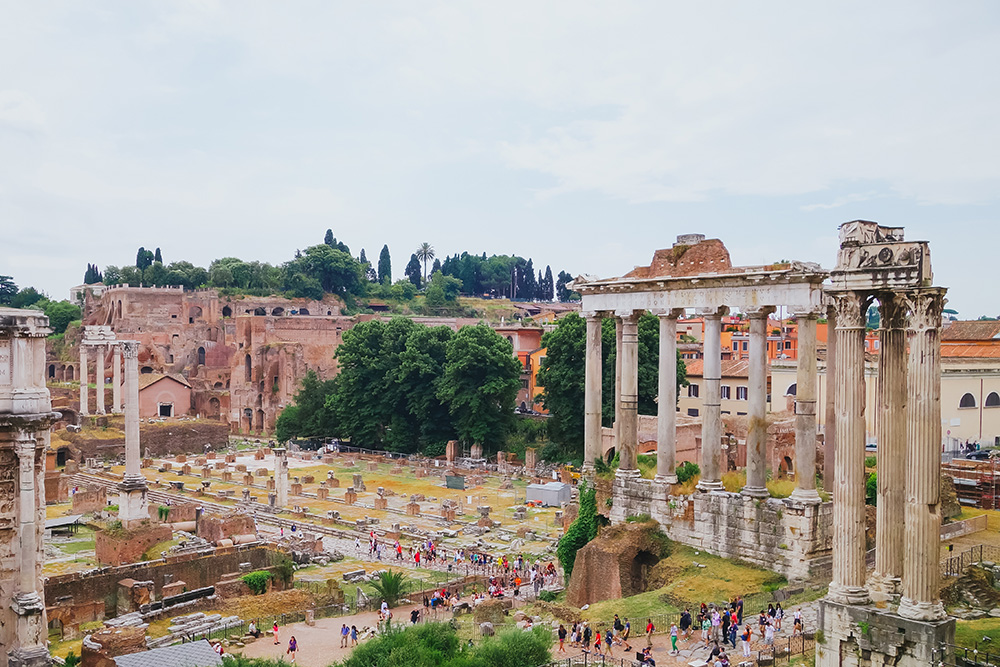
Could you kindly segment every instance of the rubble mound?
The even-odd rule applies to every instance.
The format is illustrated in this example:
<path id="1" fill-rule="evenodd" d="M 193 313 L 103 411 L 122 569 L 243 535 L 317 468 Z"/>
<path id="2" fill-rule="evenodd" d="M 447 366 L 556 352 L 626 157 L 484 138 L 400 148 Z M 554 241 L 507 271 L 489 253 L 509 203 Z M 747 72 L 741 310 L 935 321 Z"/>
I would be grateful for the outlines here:
<path id="1" fill-rule="evenodd" d="M 667 553 L 670 542 L 664 537 L 655 521 L 640 523 L 626 523 L 603 529 L 597 537 L 577 552 L 571 578 L 567 590 L 567 602 L 570 606 L 579 607 L 599 601 L 632 596 L 653 588 L 651 574 L 654 568 Z"/>

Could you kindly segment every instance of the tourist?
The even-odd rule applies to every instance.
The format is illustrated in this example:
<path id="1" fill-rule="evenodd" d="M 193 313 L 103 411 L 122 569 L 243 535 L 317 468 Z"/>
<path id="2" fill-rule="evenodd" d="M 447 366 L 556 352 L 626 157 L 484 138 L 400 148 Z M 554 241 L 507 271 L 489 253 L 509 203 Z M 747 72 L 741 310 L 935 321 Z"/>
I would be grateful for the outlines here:
<path id="1" fill-rule="evenodd" d="M 774 605 L 769 603 L 767 611 L 768 621 L 772 624 L 774 623 L 776 615 L 776 611 Z"/>
<path id="2" fill-rule="evenodd" d="M 729 640 L 732 645 L 734 650 L 737 648 L 736 642 L 739 628 L 738 624 L 736 622 L 736 616 L 734 611 L 731 615 L 731 623 L 729 629 Z"/>
<path id="3" fill-rule="evenodd" d="M 765 626 L 764 633 L 764 641 L 765 645 L 773 645 L 774 641 L 774 626 L 769 623 Z"/>
<path id="4" fill-rule="evenodd" d="M 280 641 L 279 640 L 279 630 L 278 626 L 277 621 L 275 621 L 272 629 L 274 641 L 274 645 L 279 645 Z"/>
<path id="5" fill-rule="evenodd" d="M 352 625 L 350 630 L 351 642 L 352 647 L 358 645 L 358 632 L 356 626 Z"/>
<path id="6" fill-rule="evenodd" d="M 730 619 L 730 615 L 727 609 L 721 613 L 721 640 L 724 645 L 728 639 L 729 633 Z"/>
<path id="7" fill-rule="evenodd" d="M 678 627 L 676 623 L 672 623 L 670 629 L 671 644 L 672 648 L 671 653 L 672 655 L 676 655 L 679 653 L 677 645 L 678 635 Z M 644 649 L 644 653 L 649 650 L 648 646 Z"/>
<path id="8" fill-rule="evenodd" d="M 341 641 L 340 648 L 348 648 L 348 640 L 350 632 L 346 624 L 342 624 L 341 635 Z"/>
<path id="9" fill-rule="evenodd" d="M 567 632 L 564 625 L 560 624 L 558 630 L 558 637 L 559 647 L 557 652 L 565 652 L 564 642 L 566 638 Z"/>
<path id="10" fill-rule="evenodd" d="M 650 667 L 655 667 L 656 663 L 652 656 L 650 647 L 645 647 L 642 652 L 642 665 Z"/>
<path id="11" fill-rule="evenodd" d="M 595 634 L 595 638 L 593 647 L 596 655 L 600 655 L 602 652 L 602 634 L 599 629 Z"/>
<path id="12" fill-rule="evenodd" d="M 417 624 L 419 617 L 419 608 L 414 608 L 411 612 L 411 624 L 413 625 Z"/>
<path id="13" fill-rule="evenodd" d="M 793 619 L 793 636 L 797 636 L 801 635 L 803 631 L 801 611 L 797 608 L 794 612 Z"/>
<path id="14" fill-rule="evenodd" d="M 743 600 L 741 596 L 737 596 L 736 601 L 737 625 L 742 625 L 743 623 L 744 604 Z"/>
<path id="15" fill-rule="evenodd" d="M 681 613 L 680 626 L 680 630 L 683 634 L 685 639 L 689 639 L 691 634 L 692 622 L 690 611 L 686 609 Z"/>
<path id="16" fill-rule="evenodd" d="M 720 629 L 721 625 L 721 615 L 718 609 L 713 608 L 710 614 L 711 626 L 711 639 L 716 642 L 719 642 Z"/>
<path id="17" fill-rule="evenodd" d="M 747 624 L 741 636 L 741 640 L 744 658 L 748 658 L 751 656 L 750 643 L 752 635 L 751 625 Z"/>
<path id="18" fill-rule="evenodd" d="M 784 611 L 779 601 L 775 609 L 775 630 L 779 632 L 781 631 L 782 621 L 784 615 Z"/>
<path id="19" fill-rule="evenodd" d="M 713 642 L 713 645 L 709 655 L 706 659 L 706 662 L 713 663 L 717 657 L 721 655 L 723 652 L 721 648 L 717 642 Z"/>
<path id="20" fill-rule="evenodd" d="M 286 654 L 291 656 L 291 662 L 295 664 L 295 660 L 297 648 L 297 642 L 295 637 L 291 636 L 288 647 L 286 651 Z"/>
<path id="21" fill-rule="evenodd" d="M 652 635 L 655 630 L 654 624 L 652 622 L 650 618 L 647 618 L 647 623 L 645 633 L 647 646 L 650 647 L 652 646 Z"/>
<path id="22" fill-rule="evenodd" d="M 606 629 L 604 635 L 604 639 L 605 653 L 608 655 L 613 657 L 612 651 L 613 639 L 613 635 L 611 630 Z"/>
<path id="23" fill-rule="evenodd" d="M 251 620 L 248 627 L 248 634 L 254 637 L 255 639 L 260 637 L 260 632 L 257 627 L 255 621 Z"/>
<path id="24" fill-rule="evenodd" d="M 577 623 L 574 622 L 571 629 L 570 636 L 570 643 L 572 647 L 577 647 L 579 640 L 579 629 Z"/>
<path id="25" fill-rule="evenodd" d="M 582 634 L 583 644 L 583 648 L 584 652 L 589 652 L 590 645 L 592 634 L 591 628 L 590 628 L 588 623 L 584 621 Z"/>
<path id="26" fill-rule="evenodd" d="M 624 627 L 622 631 L 621 638 L 625 646 L 625 650 L 631 652 L 632 648 L 629 642 L 631 628 L 628 618 L 625 618 Z"/>
<path id="27" fill-rule="evenodd" d="M 220 656 L 224 655 L 224 650 L 222 645 L 221 642 L 216 642 L 212 647 L 215 652 Z"/>
<path id="28" fill-rule="evenodd" d="M 415 566 L 419 568 L 420 566 L 421 557 L 420 550 L 418 549 L 414 551 L 414 556 Z"/>
<path id="29" fill-rule="evenodd" d="M 707 615 L 703 615 L 701 622 L 701 636 L 705 647 L 709 647 L 709 641 L 711 630 L 711 620 Z"/>

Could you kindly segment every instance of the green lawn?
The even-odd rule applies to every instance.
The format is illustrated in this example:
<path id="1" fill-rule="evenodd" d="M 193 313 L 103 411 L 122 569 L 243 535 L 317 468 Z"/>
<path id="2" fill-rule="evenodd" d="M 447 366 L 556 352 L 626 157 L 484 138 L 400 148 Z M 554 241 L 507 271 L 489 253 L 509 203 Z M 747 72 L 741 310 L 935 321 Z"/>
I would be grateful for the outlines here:
<path id="1" fill-rule="evenodd" d="M 955 643 L 959 646 L 970 648 L 975 647 L 977 643 L 981 645 L 984 637 L 990 637 L 989 650 L 1000 653 L 1000 618 L 987 618 L 969 621 L 957 620 L 956 625 L 956 634 Z"/>

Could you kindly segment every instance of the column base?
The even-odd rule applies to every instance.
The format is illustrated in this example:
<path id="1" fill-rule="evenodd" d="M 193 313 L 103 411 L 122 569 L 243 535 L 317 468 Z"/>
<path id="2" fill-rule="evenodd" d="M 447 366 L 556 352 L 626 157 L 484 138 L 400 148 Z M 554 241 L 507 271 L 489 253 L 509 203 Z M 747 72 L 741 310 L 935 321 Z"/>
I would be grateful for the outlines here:
<path id="1" fill-rule="evenodd" d="M 594 474 L 595 468 L 593 461 L 587 462 L 585 461 L 581 468 L 581 475 L 590 477 Z"/>
<path id="2" fill-rule="evenodd" d="M 745 486 L 740 492 L 741 495 L 754 498 L 763 498 L 770 497 L 770 493 L 766 487 L 757 487 Z"/>
<path id="3" fill-rule="evenodd" d="M 641 473 L 638 469 L 634 469 L 628 470 L 618 469 L 615 473 L 615 479 L 624 479 L 628 480 L 637 479 L 641 478 Z"/>
<path id="4" fill-rule="evenodd" d="M 123 414 L 123 411 L 120 409 L 115 409 L 113 408 L 111 412 L 113 414 Z"/>
<path id="5" fill-rule="evenodd" d="M 8 667 L 48 667 L 52 664 L 52 660 L 46 647 L 32 647 L 30 648 L 16 648 L 11 651 L 7 661 Z"/>
<path id="6" fill-rule="evenodd" d="M 829 587 L 827 598 L 836 603 L 844 605 L 862 605 L 869 604 L 871 601 L 868 590 L 863 586 L 847 586 L 837 583 L 831 583 Z"/>
<path id="7" fill-rule="evenodd" d="M 661 484 L 666 484 L 673 485 L 678 483 L 678 479 L 676 474 L 661 475 L 657 474 L 654 478 L 654 482 Z"/>
<path id="8" fill-rule="evenodd" d="M 941 601 L 939 600 L 932 602 L 922 602 L 903 597 L 900 602 L 897 612 L 899 616 L 907 619 L 919 621 L 937 621 L 946 618 L 947 614 Z"/>
<path id="9" fill-rule="evenodd" d="M 901 582 L 900 578 L 875 572 L 871 576 L 866 585 L 869 591 L 872 601 L 877 604 L 890 602 L 895 596 L 899 594 Z"/>
<path id="10" fill-rule="evenodd" d="M 796 487 L 790 496 L 791 499 L 801 503 L 810 504 L 820 504 L 822 499 L 816 489 L 803 489 Z"/>

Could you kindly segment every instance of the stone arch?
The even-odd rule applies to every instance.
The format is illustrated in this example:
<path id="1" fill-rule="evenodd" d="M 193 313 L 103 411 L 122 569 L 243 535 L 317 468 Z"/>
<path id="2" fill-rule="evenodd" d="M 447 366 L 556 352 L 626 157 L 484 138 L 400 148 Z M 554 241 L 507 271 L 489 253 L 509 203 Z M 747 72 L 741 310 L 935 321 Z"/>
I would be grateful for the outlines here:
<path id="1" fill-rule="evenodd" d="M 263 394 L 258 394 L 258 396 L 256 402 L 256 406 L 257 408 L 261 408 L 263 403 Z"/>
<path id="2" fill-rule="evenodd" d="M 198 359 L 198 365 L 205 365 L 206 361 L 206 352 L 204 347 L 199 347 L 197 351 Z"/>
<path id="3" fill-rule="evenodd" d="M 189 309 L 189 323 L 193 323 L 197 319 L 201 319 L 203 315 L 203 309 L 199 306 L 194 306 Z"/>
<path id="4" fill-rule="evenodd" d="M 264 316 L 268 313 L 264 307 L 258 307 L 254 309 L 253 314 L 256 316 Z"/>
<path id="5" fill-rule="evenodd" d="M 224 306 L 222 310 L 222 317 L 224 318 L 228 318 L 232 317 L 232 308 L 229 306 Z"/>
<path id="6" fill-rule="evenodd" d="M 209 401 L 208 410 L 208 417 L 214 419 L 218 419 L 221 413 L 221 403 L 217 397 L 211 397 Z"/>
<path id="7" fill-rule="evenodd" d="M 261 408 L 256 411 L 256 430 L 260 432 L 264 432 L 264 412 Z"/>
<path id="8" fill-rule="evenodd" d="M 221 390 L 224 386 L 222 382 L 217 382 L 213 384 L 213 389 L 217 390 Z"/>
<path id="9" fill-rule="evenodd" d="M 649 584 L 649 576 L 652 569 L 660 560 L 657 555 L 645 550 L 640 550 L 632 560 L 629 573 L 631 586 L 631 590 L 635 593 L 645 592 Z"/>
<path id="10" fill-rule="evenodd" d="M 273 316 L 283 316 L 285 311 L 284 308 L 279 306 L 272 309 L 271 314 Z"/>
<path id="11" fill-rule="evenodd" d="M 299 312 L 300 315 L 310 315 L 309 309 L 305 308 L 300 308 L 298 312 Z"/>
<path id="12" fill-rule="evenodd" d="M 984 404 L 984 407 L 1000 407 L 1000 394 L 997 392 L 991 392 L 987 397 Z"/>
<path id="13" fill-rule="evenodd" d="M 973 408 L 977 407 L 975 396 L 971 393 L 966 392 L 960 399 L 959 408 Z"/>
<path id="14" fill-rule="evenodd" d="M 786 390 L 784 395 L 794 397 L 797 395 L 797 383 L 792 383 Z"/>
<path id="15" fill-rule="evenodd" d="M 71 381 L 75 379 L 75 368 L 71 365 L 67 365 L 65 370 L 65 374 L 64 379 L 67 381 Z"/>
<path id="16" fill-rule="evenodd" d="M 118 299 L 116 309 L 116 318 L 121 320 L 122 316 L 122 301 Z"/>
<path id="17" fill-rule="evenodd" d="M 252 379 L 252 360 L 250 354 L 245 354 L 245 380 L 249 383 Z"/>
<path id="18" fill-rule="evenodd" d="M 56 375 L 56 367 L 53 363 L 48 366 L 48 378 L 53 379 L 55 379 Z"/>
<path id="19" fill-rule="evenodd" d="M 179 335 L 174 333 L 171 337 L 171 347 L 174 347 L 179 345 Z"/>
<path id="20" fill-rule="evenodd" d="M 244 408 L 244 418 L 246 426 L 246 432 L 250 433 L 253 429 L 253 410 L 249 408 Z"/>
<path id="21" fill-rule="evenodd" d="M 154 372 L 153 368 L 149 366 L 143 366 L 140 370 L 141 375 L 142 374 L 150 374 Z"/>

